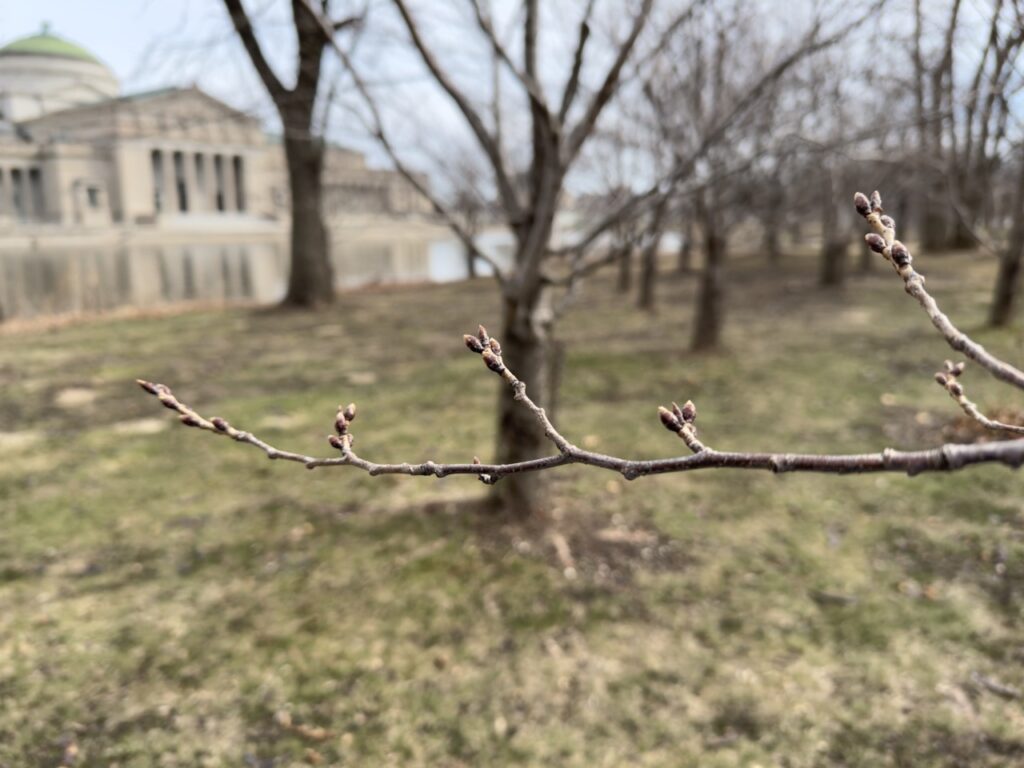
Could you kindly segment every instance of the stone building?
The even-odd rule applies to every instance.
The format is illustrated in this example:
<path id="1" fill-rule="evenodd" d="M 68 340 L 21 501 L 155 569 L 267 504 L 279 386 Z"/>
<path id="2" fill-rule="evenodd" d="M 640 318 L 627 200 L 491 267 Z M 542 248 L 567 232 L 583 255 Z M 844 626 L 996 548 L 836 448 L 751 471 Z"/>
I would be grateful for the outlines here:
<path id="1" fill-rule="evenodd" d="M 239 229 L 288 218 L 287 176 L 280 142 L 266 133 L 258 119 L 234 109 L 194 87 L 170 88 L 120 96 L 116 76 L 93 54 L 45 30 L 0 47 L 0 234 L 30 223 L 62 228 L 174 227 Z M 368 169 L 362 154 L 334 146 L 328 152 L 324 180 L 327 218 L 345 211 L 391 216 L 423 215 L 430 210 L 425 200 L 395 172 Z"/>

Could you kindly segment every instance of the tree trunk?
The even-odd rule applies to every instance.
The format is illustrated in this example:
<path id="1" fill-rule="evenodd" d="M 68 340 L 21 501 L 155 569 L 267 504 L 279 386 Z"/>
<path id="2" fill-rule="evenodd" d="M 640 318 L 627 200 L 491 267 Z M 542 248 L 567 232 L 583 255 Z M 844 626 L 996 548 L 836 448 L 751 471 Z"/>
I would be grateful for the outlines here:
<path id="1" fill-rule="evenodd" d="M 618 264 L 618 270 L 617 289 L 618 293 L 627 293 L 631 290 L 632 284 L 632 245 L 629 241 L 617 246 L 618 252 L 617 260 Z"/>
<path id="2" fill-rule="evenodd" d="M 650 312 L 654 312 L 656 308 L 657 263 L 663 232 L 662 226 L 666 209 L 666 203 L 660 203 L 653 213 L 651 223 L 651 230 L 648 234 L 648 240 L 642 252 L 640 286 L 638 297 L 638 308 Z"/>
<path id="3" fill-rule="evenodd" d="M 677 271 L 682 274 L 689 274 L 692 270 L 693 221 L 691 217 L 687 217 L 687 221 L 682 228 L 680 234 L 680 244 L 678 254 L 677 267 Z"/>
<path id="4" fill-rule="evenodd" d="M 328 240 L 322 212 L 322 176 L 324 152 L 322 142 L 306 136 L 286 137 L 284 144 L 289 177 L 292 215 L 290 245 L 291 249 L 289 281 L 284 305 L 310 307 L 332 303 L 335 295 L 332 265 L 330 261 Z"/>
<path id="5" fill-rule="evenodd" d="M 722 322 L 722 303 L 724 288 L 723 262 L 725 257 L 726 245 L 720 229 L 717 212 L 714 204 L 709 206 L 701 202 L 699 205 L 704 237 L 705 252 L 705 263 L 700 280 L 691 345 L 692 351 L 703 351 L 713 349 L 719 345 Z"/>
<path id="6" fill-rule="evenodd" d="M 826 287 L 842 286 L 845 276 L 845 265 L 848 243 L 839 230 L 839 222 L 835 199 L 835 179 L 832 171 L 825 169 L 821 193 L 822 233 L 819 278 L 819 285 Z"/>
<path id="7" fill-rule="evenodd" d="M 556 382 L 558 368 L 558 346 L 552 338 L 552 321 L 545 296 L 541 295 L 530 305 L 505 297 L 502 329 L 500 338 L 503 358 L 518 378 L 525 383 L 531 399 L 548 410 L 549 417 L 554 418 L 551 408 L 553 397 L 552 387 Z M 496 458 L 497 463 L 513 463 L 536 458 L 554 450 L 535 417 L 522 403 L 515 401 L 513 391 L 503 380 L 500 386 Z M 545 512 L 546 473 L 525 473 L 508 475 L 493 487 L 492 500 L 500 512 L 516 520 L 543 517 Z"/>
<path id="8" fill-rule="evenodd" d="M 1001 254 L 999 268 L 994 288 L 993 299 L 988 322 L 994 326 L 1004 326 L 1009 324 L 1013 318 L 1020 285 L 1022 260 L 1024 260 L 1024 154 L 1022 152 L 1021 165 L 1018 171 L 1018 181 L 1014 199 L 1013 224 L 1009 240 L 1005 249 Z"/>
<path id="9" fill-rule="evenodd" d="M 821 257 L 821 269 L 819 277 L 819 284 L 824 287 L 836 287 L 842 285 L 845 278 L 848 241 L 844 238 L 834 235 L 823 241 Z"/>
<path id="10" fill-rule="evenodd" d="M 467 274 L 467 279 L 476 279 L 478 275 L 476 267 L 476 256 L 472 249 L 467 247 L 464 251 L 465 255 Z"/>
<path id="11" fill-rule="evenodd" d="M 780 228 L 777 215 L 770 215 L 764 224 L 762 247 L 763 247 L 767 256 L 768 263 L 773 266 L 777 266 L 781 262 L 780 235 Z"/>

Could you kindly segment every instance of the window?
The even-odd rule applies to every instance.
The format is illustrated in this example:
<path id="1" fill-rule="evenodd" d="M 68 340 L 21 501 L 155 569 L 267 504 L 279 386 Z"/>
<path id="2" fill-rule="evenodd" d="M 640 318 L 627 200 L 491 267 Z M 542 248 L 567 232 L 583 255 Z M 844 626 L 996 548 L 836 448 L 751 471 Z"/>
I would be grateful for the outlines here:
<path id="1" fill-rule="evenodd" d="M 86 188 L 87 205 L 92 209 L 99 209 L 100 205 L 100 189 L 96 186 L 91 185 Z"/>
<path id="2" fill-rule="evenodd" d="M 24 196 L 24 181 L 21 169 L 12 169 L 10 173 L 11 178 L 13 211 L 16 218 L 20 221 L 26 220 L 26 214 Z"/>
<path id="3" fill-rule="evenodd" d="M 246 208 L 245 191 L 243 158 L 240 156 L 234 156 L 232 160 L 233 164 L 236 204 L 237 211 L 244 211 Z"/>
<path id="4" fill-rule="evenodd" d="M 153 192 L 154 210 L 158 212 L 162 211 L 164 202 L 163 197 L 164 180 L 163 157 L 160 150 L 153 150 L 151 154 L 151 158 L 153 185 Z"/>
<path id="5" fill-rule="evenodd" d="M 45 216 L 45 201 L 44 197 L 41 173 L 38 168 L 31 168 L 28 173 L 29 188 L 31 200 L 31 216 L 36 219 L 43 219 Z"/>
<path id="6" fill-rule="evenodd" d="M 205 158 L 202 154 L 194 154 L 194 167 L 196 183 L 196 191 L 199 199 L 199 203 L 198 207 L 204 207 L 207 203 L 206 177 Z"/>
<path id="7" fill-rule="evenodd" d="M 188 192 L 185 171 L 184 156 L 182 152 L 176 150 L 173 155 L 174 176 L 178 210 L 183 213 L 188 211 Z"/>
<path id="8" fill-rule="evenodd" d="M 225 191 L 225 183 L 223 157 L 218 154 L 213 157 L 215 184 L 215 197 L 216 209 L 222 212 L 226 210 Z"/>

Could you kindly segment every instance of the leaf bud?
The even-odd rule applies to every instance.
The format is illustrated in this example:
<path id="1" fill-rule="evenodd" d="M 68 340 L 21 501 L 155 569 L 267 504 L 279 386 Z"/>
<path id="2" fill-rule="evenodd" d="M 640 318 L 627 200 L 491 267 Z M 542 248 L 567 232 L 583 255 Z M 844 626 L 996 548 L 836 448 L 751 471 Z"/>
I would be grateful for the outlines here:
<path id="1" fill-rule="evenodd" d="M 659 405 L 658 411 L 660 419 L 665 428 L 672 432 L 677 432 L 683 427 L 676 415 L 667 409 Z"/>
<path id="2" fill-rule="evenodd" d="M 869 233 L 865 235 L 865 241 L 871 250 L 876 253 L 882 254 L 886 246 L 884 238 L 876 233 Z"/>
<path id="3" fill-rule="evenodd" d="M 484 346 L 476 336 L 466 334 L 463 338 L 468 349 L 473 352 L 479 354 L 484 351 Z"/>
<path id="4" fill-rule="evenodd" d="M 482 353 L 483 360 L 488 368 L 495 373 L 502 373 L 505 368 L 499 357 L 494 354 L 490 349 L 485 349 Z"/>
<path id="5" fill-rule="evenodd" d="M 488 339 L 488 344 L 489 348 L 493 351 L 495 355 L 501 356 L 502 352 L 501 346 L 497 339 L 493 338 Z"/>
<path id="6" fill-rule="evenodd" d="M 870 202 L 866 196 L 861 192 L 857 192 L 854 197 L 854 204 L 857 211 L 862 216 L 867 217 L 871 212 L 871 207 Z"/>
<path id="7" fill-rule="evenodd" d="M 947 385 L 949 380 L 945 373 L 941 372 L 937 372 L 934 377 L 935 381 L 940 385 L 944 387 Z"/>
<path id="8" fill-rule="evenodd" d="M 903 243 L 897 240 L 893 242 L 890 253 L 893 262 L 898 267 L 903 267 L 907 266 L 913 261 L 909 251 Z"/>
<path id="9" fill-rule="evenodd" d="M 190 414 L 185 414 L 180 417 L 181 423 L 186 426 L 191 427 L 200 427 L 200 421 L 194 416 Z"/>
<path id="10" fill-rule="evenodd" d="M 350 403 L 342 410 L 342 414 L 346 420 L 350 422 L 354 420 L 356 416 L 356 406 L 354 403 Z"/>
<path id="11" fill-rule="evenodd" d="M 681 417 L 685 423 L 693 423 L 697 416 L 697 410 L 695 404 L 689 400 L 682 406 L 681 413 Z"/>
<path id="12" fill-rule="evenodd" d="M 483 325 L 479 325 L 478 329 L 477 337 L 483 346 L 488 343 L 489 337 L 488 333 L 486 329 Z"/>
<path id="13" fill-rule="evenodd" d="M 348 423 L 343 413 L 339 412 L 336 417 L 334 425 L 336 431 L 339 436 L 348 433 Z"/>
<path id="14" fill-rule="evenodd" d="M 955 381 L 949 384 L 948 389 L 955 397 L 959 397 L 963 395 L 964 391 L 962 385 Z"/>
<path id="15" fill-rule="evenodd" d="M 882 202 L 881 197 L 879 191 L 875 190 L 871 195 L 870 200 L 870 204 L 873 212 L 882 212 Z"/>
<path id="16" fill-rule="evenodd" d="M 220 417 L 213 417 L 210 421 L 217 430 L 221 432 L 227 432 L 229 428 L 229 425 L 227 421 Z"/>
<path id="17" fill-rule="evenodd" d="M 885 228 L 895 230 L 895 222 L 892 217 L 887 215 L 880 216 L 880 221 Z"/>
<path id="18" fill-rule="evenodd" d="M 335 449 L 345 451 L 345 444 L 341 437 L 334 435 L 328 437 L 329 444 Z"/>

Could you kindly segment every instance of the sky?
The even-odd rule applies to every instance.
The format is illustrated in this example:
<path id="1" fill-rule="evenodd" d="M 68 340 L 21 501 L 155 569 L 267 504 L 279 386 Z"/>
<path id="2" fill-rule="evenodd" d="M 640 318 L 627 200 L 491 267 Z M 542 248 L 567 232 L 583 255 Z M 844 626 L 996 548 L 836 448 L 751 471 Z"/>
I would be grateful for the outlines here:
<path id="1" fill-rule="evenodd" d="M 266 103 L 258 84 L 232 34 L 221 0 L 0 0 L 0 45 L 38 32 L 48 23 L 52 33 L 83 46 L 109 66 L 121 81 L 125 93 L 168 85 L 188 85 L 194 82 L 215 95 L 242 109 L 259 109 Z"/>

